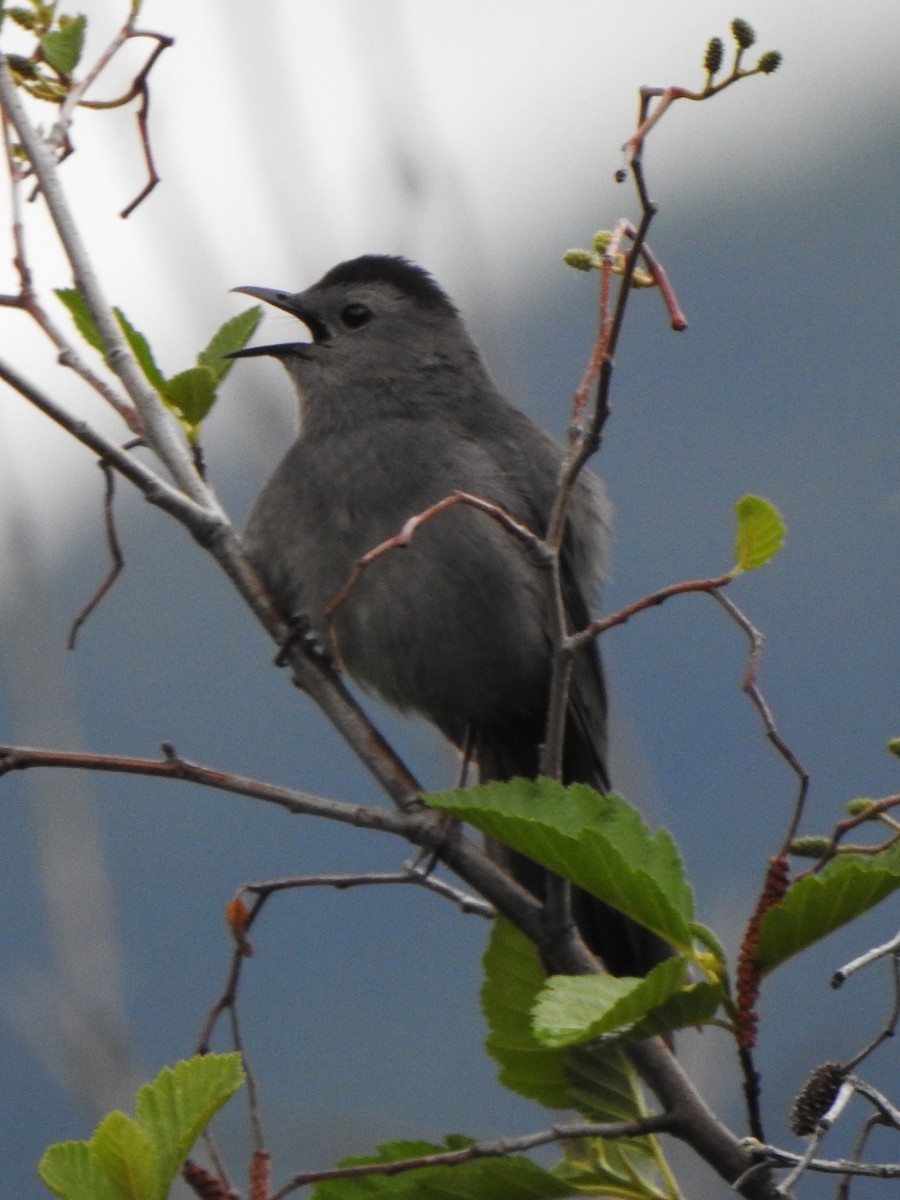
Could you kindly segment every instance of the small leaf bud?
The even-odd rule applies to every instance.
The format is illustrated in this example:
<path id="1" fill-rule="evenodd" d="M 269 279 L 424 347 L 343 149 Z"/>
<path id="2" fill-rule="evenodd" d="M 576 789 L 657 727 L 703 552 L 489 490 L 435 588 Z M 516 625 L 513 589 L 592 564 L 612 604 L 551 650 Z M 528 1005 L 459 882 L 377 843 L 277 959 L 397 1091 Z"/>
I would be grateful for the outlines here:
<path id="1" fill-rule="evenodd" d="M 771 51 L 762 55 L 757 65 L 760 72 L 766 74 L 771 74 L 778 68 L 782 61 L 782 56 L 780 52 L 775 51 Z"/>
<path id="2" fill-rule="evenodd" d="M 567 265 L 577 270 L 584 271 L 589 271 L 595 268 L 597 264 L 595 257 L 591 252 L 581 249 L 572 249 L 563 254 L 563 262 Z"/>
<path id="3" fill-rule="evenodd" d="M 754 44 L 756 40 L 756 35 L 753 29 L 748 22 L 740 18 L 735 18 L 731 25 L 731 31 L 734 38 L 738 45 L 742 50 L 748 48 Z"/>
<path id="4" fill-rule="evenodd" d="M 858 816 L 862 815 L 872 808 L 877 802 L 870 798 L 856 798 L 847 803 L 847 813 L 852 816 Z"/>
<path id="5" fill-rule="evenodd" d="M 830 847 L 831 843 L 830 839 L 819 836 L 806 836 L 796 838 L 790 843 L 789 852 L 792 856 L 814 859 L 820 859 Z"/>
<path id="6" fill-rule="evenodd" d="M 715 75 L 721 67 L 724 53 L 722 40 L 717 37 L 713 37 L 709 42 L 706 49 L 703 65 L 705 70 L 711 75 Z"/>
<path id="7" fill-rule="evenodd" d="M 595 251 L 599 254 L 604 254 L 608 248 L 612 240 L 613 235 L 611 231 L 607 230 L 601 230 L 594 235 L 593 244 Z"/>

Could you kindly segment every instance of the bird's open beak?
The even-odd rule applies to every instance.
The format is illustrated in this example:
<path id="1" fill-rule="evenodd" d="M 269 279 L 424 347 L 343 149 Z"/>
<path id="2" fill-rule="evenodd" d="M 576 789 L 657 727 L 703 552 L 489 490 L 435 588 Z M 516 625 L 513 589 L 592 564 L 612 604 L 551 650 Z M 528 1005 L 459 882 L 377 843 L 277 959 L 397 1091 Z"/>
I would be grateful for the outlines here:
<path id="1" fill-rule="evenodd" d="M 280 290 L 253 286 L 239 286 L 230 290 L 247 295 L 294 315 L 298 315 L 295 295 Z"/>
<path id="2" fill-rule="evenodd" d="M 299 300 L 297 295 L 280 290 L 253 286 L 240 286 L 231 290 L 260 300 L 297 318 L 308 328 L 314 343 L 326 341 L 329 337 L 327 328 L 320 318 L 308 311 Z M 283 358 L 293 354 L 302 355 L 304 349 L 310 343 L 289 343 L 285 344 L 248 347 L 227 355 L 228 358 L 267 356 Z"/>

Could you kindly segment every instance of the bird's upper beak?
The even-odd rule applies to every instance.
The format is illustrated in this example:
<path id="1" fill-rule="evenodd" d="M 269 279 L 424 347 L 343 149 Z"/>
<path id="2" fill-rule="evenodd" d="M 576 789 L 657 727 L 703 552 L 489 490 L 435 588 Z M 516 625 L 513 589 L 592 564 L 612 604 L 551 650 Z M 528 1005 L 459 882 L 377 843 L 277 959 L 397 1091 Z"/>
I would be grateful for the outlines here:
<path id="1" fill-rule="evenodd" d="M 328 330 L 324 322 L 304 305 L 300 295 L 285 292 L 280 290 L 253 286 L 240 286 L 230 290 L 258 299 L 294 316 L 308 327 L 314 343 L 328 340 Z M 263 356 L 283 357 L 301 352 L 310 343 L 288 343 L 284 344 L 248 347 L 227 355 L 228 358 Z"/>

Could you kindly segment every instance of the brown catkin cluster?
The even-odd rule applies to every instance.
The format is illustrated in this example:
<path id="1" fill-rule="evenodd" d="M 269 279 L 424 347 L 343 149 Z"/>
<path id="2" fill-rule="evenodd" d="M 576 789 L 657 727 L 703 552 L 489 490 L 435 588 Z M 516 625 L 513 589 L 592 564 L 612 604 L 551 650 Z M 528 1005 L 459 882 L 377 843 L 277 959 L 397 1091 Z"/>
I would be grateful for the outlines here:
<path id="1" fill-rule="evenodd" d="M 786 855 L 771 858 L 762 894 L 747 929 L 738 960 L 736 976 L 737 1022 L 737 1039 L 742 1049 L 749 1050 L 756 1044 L 758 1017 L 755 1007 L 759 991 L 759 972 L 757 960 L 761 921 L 766 912 L 783 898 L 790 884 L 790 864 Z"/>
<path id="2" fill-rule="evenodd" d="M 848 1068 L 840 1063 L 827 1062 L 814 1069 L 806 1083 L 794 1101 L 790 1117 L 790 1125 L 793 1132 L 799 1136 L 808 1136 L 814 1133 L 818 1123 L 834 1102 L 837 1093 L 848 1074 Z"/>

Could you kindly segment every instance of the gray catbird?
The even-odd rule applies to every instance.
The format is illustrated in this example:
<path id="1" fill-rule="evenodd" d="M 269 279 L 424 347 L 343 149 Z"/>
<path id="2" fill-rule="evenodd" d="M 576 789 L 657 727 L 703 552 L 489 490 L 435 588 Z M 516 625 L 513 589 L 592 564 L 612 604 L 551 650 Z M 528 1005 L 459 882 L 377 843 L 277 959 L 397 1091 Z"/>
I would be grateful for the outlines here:
<path id="1" fill-rule="evenodd" d="M 300 319 L 313 340 L 252 348 L 240 353 L 280 358 L 300 395 L 301 433 L 257 499 L 245 530 L 245 549 L 285 614 L 323 632 L 323 609 L 345 584 L 360 556 L 400 531 L 407 519 L 460 489 L 498 504 L 536 533 L 544 534 L 555 496 L 563 453 L 557 443 L 498 393 L 453 303 L 427 272 L 402 258 L 372 255 L 339 264 L 308 290 L 295 294 L 256 287 L 237 288 Z M 546 570 L 524 544 L 483 513 L 458 505 L 423 525 L 405 551 L 388 553 L 371 566 L 335 613 L 334 630 L 340 659 L 352 677 L 400 710 L 418 713 L 433 723 L 457 746 L 472 750 L 483 781 L 536 776 L 545 728 L 551 649 Z M 608 508 L 599 482 L 583 474 L 573 492 L 562 559 L 564 600 L 571 628 L 584 627 L 592 613 L 609 541 Z M 607 790 L 605 688 L 597 649 L 592 643 L 579 650 L 574 663 L 564 746 L 564 779 Z M 572 907 L 584 937 L 615 974 L 644 973 L 666 953 L 650 934 L 575 888 Z M 540 895 L 543 870 L 517 857 L 512 870 L 526 887 Z"/>

